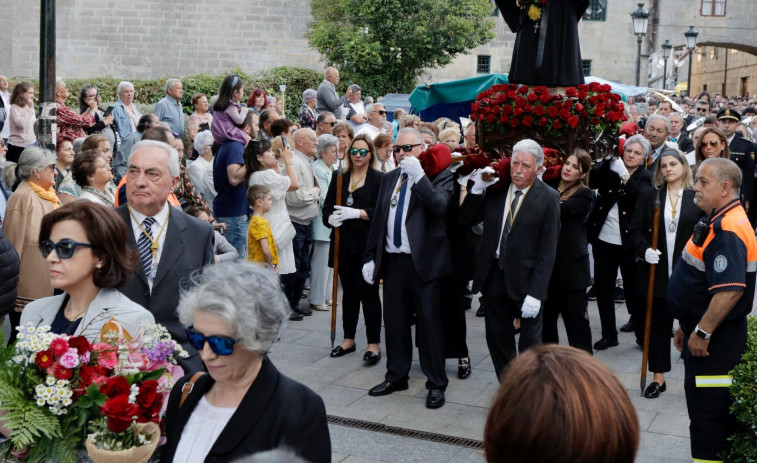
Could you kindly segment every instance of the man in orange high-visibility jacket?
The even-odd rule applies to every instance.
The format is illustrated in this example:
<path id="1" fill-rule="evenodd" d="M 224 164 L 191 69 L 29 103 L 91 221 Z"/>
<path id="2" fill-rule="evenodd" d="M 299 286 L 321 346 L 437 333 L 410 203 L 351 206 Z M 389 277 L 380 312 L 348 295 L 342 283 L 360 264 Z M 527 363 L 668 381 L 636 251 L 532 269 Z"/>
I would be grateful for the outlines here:
<path id="1" fill-rule="evenodd" d="M 692 456 L 694 462 L 718 462 L 722 460 L 736 421 L 729 413 L 730 400 L 729 391 L 731 380 L 729 373 L 740 360 L 746 344 L 747 332 L 747 316 L 751 310 L 754 297 L 757 266 L 757 243 L 754 232 L 739 201 L 741 171 L 734 162 L 721 158 L 706 159 L 699 167 L 694 188 L 696 205 L 711 214 L 700 221 L 674 269 L 668 284 L 668 297 L 670 313 L 681 322 L 675 336 L 676 347 L 682 351 L 685 367 L 685 380 L 684 385 L 689 415 Z"/>

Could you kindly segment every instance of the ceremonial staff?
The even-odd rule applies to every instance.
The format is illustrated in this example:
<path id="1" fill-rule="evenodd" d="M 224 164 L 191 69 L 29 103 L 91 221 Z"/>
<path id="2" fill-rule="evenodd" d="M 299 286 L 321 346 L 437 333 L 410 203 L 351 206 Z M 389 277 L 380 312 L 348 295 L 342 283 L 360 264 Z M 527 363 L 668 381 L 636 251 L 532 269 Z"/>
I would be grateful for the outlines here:
<path id="1" fill-rule="evenodd" d="M 644 336 L 640 385 L 641 391 L 641 396 L 644 396 L 644 392 L 646 385 L 647 364 L 648 360 L 649 346 L 651 323 L 651 315 L 654 293 L 653 295 L 656 264 L 650 264 L 647 298 L 646 312 L 644 328 Z M 654 209 L 652 231 L 652 237 L 651 248 L 656 250 L 657 246 L 659 226 L 660 208 L 660 203 L 659 194 L 655 194 Z"/>
<path id="2" fill-rule="evenodd" d="M 334 234 L 333 278 L 332 293 L 331 324 L 331 347 L 334 348 L 335 337 L 338 288 L 339 251 L 340 249 L 340 227 L 334 227 Z M 336 192 L 335 205 L 341 206 L 341 201 L 343 182 L 342 160 L 343 160 L 345 153 L 338 161 Z"/>

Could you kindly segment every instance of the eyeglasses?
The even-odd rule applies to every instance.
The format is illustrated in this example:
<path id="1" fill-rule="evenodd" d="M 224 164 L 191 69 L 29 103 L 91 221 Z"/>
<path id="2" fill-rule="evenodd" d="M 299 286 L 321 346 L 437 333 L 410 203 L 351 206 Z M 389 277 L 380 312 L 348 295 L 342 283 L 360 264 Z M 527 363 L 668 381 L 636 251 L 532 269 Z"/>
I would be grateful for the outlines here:
<path id="1" fill-rule="evenodd" d="M 378 111 L 374 111 L 376 112 L 380 115 L 384 115 L 388 112 L 384 110 L 376 110 Z"/>
<path id="2" fill-rule="evenodd" d="M 319 123 L 326 124 L 327 124 L 331 126 L 332 127 L 333 127 L 337 124 L 336 123 L 335 121 L 329 122 L 323 121 Z"/>
<path id="3" fill-rule="evenodd" d="M 93 248 L 92 244 L 78 242 L 68 239 L 63 239 L 56 243 L 49 240 L 45 240 L 39 243 L 39 246 L 42 257 L 46 259 L 54 249 L 59 259 L 68 259 L 73 256 L 77 247 Z"/>
<path id="4" fill-rule="evenodd" d="M 393 150 L 395 154 L 401 152 L 399 151 L 403 151 L 406 153 L 411 152 L 415 147 L 422 146 L 422 145 L 423 144 L 419 143 L 417 144 L 395 145 Z"/>
<path id="5" fill-rule="evenodd" d="M 240 340 L 229 337 L 217 335 L 206 336 L 196 331 L 187 328 L 185 331 L 189 342 L 192 347 L 199 351 L 203 349 L 206 342 L 207 341 L 210 347 L 211 351 L 220 356 L 227 356 L 232 354 L 234 344 Z"/>
<path id="6" fill-rule="evenodd" d="M 697 112 L 701 112 L 706 113 L 708 110 L 708 108 L 696 108 L 696 109 Z"/>
<path id="7" fill-rule="evenodd" d="M 702 145 L 704 146 L 709 145 L 713 147 L 717 146 L 722 142 L 718 140 L 711 140 L 709 141 L 702 141 Z"/>
<path id="8" fill-rule="evenodd" d="M 362 157 L 364 157 L 368 155 L 370 151 L 367 149 L 362 149 L 352 148 L 348 151 L 350 155 L 358 155 L 358 154 Z"/>
<path id="9" fill-rule="evenodd" d="M 97 96 L 97 94 L 88 94 L 90 95 L 85 95 L 86 98 L 93 98 Z"/>

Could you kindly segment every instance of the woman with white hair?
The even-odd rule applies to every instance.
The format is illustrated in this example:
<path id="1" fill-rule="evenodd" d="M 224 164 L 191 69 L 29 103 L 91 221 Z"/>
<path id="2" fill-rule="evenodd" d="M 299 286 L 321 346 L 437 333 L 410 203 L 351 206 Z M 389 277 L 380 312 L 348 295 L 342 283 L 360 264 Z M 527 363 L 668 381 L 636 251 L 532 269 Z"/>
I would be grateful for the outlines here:
<path id="1" fill-rule="evenodd" d="M 316 120 L 317 116 L 315 112 L 315 108 L 317 101 L 317 94 L 316 90 L 309 88 L 304 91 L 302 97 L 302 104 L 298 116 L 298 122 L 301 128 L 310 128 L 316 131 Z"/>
<path id="2" fill-rule="evenodd" d="M 207 181 L 206 172 L 211 166 L 213 158 L 213 153 L 211 148 L 214 142 L 211 131 L 206 130 L 196 133 L 193 144 L 195 149 L 199 154 L 196 160 L 189 164 L 187 168 L 189 179 L 196 190 L 200 193 L 208 207 L 212 208 L 212 200 L 215 196 L 211 189 L 213 185 L 208 185 Z"/>
<path id="3" fill-rule="evenodd" d="M 118 96 L 118 100 L 115 104 L 112 112 L 115 122 L 115 127 L 117 132 L 122 139 L 135 131 L 140 118 L 142 114 L 134 103 L 135 90 L 133 84 L 127 81 L 121 81 L 118 86 L 116 92 Z"/>
<path id="4" fill-rule="evenodd" d="M 253 453 L 287 446 L 299 456 L 313 463 L 331 462 L 331 448 L 324 403 L 321 398 L 305 386 L 279 373 L 267 355 L 281 334 L 284 322 L 291 309 L 274 272 L 255 265 L 237 261 L 207 267 L 195 279 L 193 287 L 182 295 L 178 308 L 179 319 L 185 327 L 189 343 L 198 350 L 208 372 L 185 377 L 174 386 L 169 399 L 165 418 L 167 443 L 163 448 L 161 459 L 166 462 L 230 462 Z"/>

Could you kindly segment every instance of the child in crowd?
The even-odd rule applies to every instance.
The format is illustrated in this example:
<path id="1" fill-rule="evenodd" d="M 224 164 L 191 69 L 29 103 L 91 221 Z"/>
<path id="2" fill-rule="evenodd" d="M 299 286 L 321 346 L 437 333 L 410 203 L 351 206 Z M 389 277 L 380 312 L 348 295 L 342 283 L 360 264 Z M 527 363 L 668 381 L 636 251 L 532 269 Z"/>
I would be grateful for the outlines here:
<path id="1" fill-rule="evenodd" d="M 220 145 L 228 141 L 236 141 L 246 144 L 249 136 L 240 127 L 248 113 L 247 109 L 241 106 L 239 102 L 243 99 L 244 85 L 242 79 L 235 75 L 229 75 L 224 80 L 220 88 L 218 98 L 213 106 L 213 122 L 211 125 L 211 132 L 216 143 Z"/>
<path id="2" fill-rule="evenodd" d="M 216 263 L 234 260 L 239 257 L 238 253 L 236 250 L 219 231 L 218 229 L 214 227 L 214 234 L 215 238 L 214 245 L 214 262 Z M 197 206 L 190 206 L 185 211 L 186 213 L 199 219 L 214 224 L 214 222 L 203 209 Z"/>
<path id="3" fill-rule="evenodd" d="M 270 188 L 265 185 L 253 185 L 248 189 L 247 196 L 248 202 L 253 208 L 254 213 L 250 221 L 248 232 L 248 261 L 262 263 L 266 265 L 278 274 L 278 252 L 268 220 L 264 218 L 264 214 L 270 211 L 272 204 L 272 196 Z"/>

